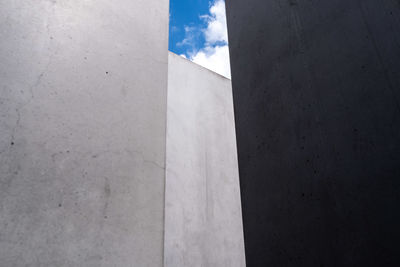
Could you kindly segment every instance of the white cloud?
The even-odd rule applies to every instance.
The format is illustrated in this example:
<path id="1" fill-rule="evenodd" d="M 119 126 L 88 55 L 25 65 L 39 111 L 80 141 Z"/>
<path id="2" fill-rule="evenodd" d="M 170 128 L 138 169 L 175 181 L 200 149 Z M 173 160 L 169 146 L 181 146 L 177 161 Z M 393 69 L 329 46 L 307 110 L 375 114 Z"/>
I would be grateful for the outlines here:
<path id="1" fill-rule="evenodd" d="M 206 47 L 195 54 L 191 58 L 192 61 L 219 74 L 220 74 L 230 79 L 231 77 L 230 71 L 229 52 L 228 45 L 223 45 L 225 46 Z"/>
<path id="2" fill-rule="evenodd" d="M 216 0 L 210 5 L 209 14 L 200 16 L 206 22 L 207 26 L 200 32 L 204 34 L 205 42 L 204 47 L 197 49 L 194 45 L 197 31 L 199 30 L 194 27 L 185 26 L 185 38 L 181 42 L 177 43 L 178 46 L 191 45 L 192 49 L 188 54 L 190 60 L 200 65 L 226 77 L 230 79 L 231 78 L 229 57 L 228 40 L 225 7 L 225 0 Z"/>
<path id="3" fill-rule="evenodd" d="M 184 28 L 185 32 L 185 37 L 182 41 L 177 43 L 176 45 L 178 46 L 182 46 L 189 45 L 193 46 L 196 33 L 195 34 L 196 28 L 194 27 L 185 26 Z"/>
<path id="4" fill-rule="evenodd" d="M 207 21 L 207 27 L 204 31 L 205 37 L 207 44 L 213 44 L 218 42 L 222 42 L 227 43 L 228 41 L 225 7 L 225 2 L 222 0 L 216 0 L 210 8 L 210 15 L 200 16 Z"/>

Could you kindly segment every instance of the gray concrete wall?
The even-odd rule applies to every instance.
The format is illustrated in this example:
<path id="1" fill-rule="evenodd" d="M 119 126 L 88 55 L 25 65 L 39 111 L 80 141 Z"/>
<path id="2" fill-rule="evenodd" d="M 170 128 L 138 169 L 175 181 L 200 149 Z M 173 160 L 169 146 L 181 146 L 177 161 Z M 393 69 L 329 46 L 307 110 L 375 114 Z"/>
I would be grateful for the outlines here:
<path id="1" fill-rule="evenodd" d="M 52 0 L 2 0 L 0 7 L 0 266 L 161 266 L 163 259 L 164 175 L 167 81 L 168 0 L 83 1 L 79 0 L 60 1 Z"/>
<path id="2" fill-rule="evenodd" d="M 299 0 L 226 0 L 238 147 L 247 266 L 399 266 L 400 215 L 399 210 L 400 170 L 400 2 L 393 0 L 358 0 L 354 1 L 342 0 L 319 1 Z"/>
<path id="3" fill-rule="evenodd" d="M 224 266 L 228 267 L 245 266 L 238 171 L 231 85 L 231 81 L 177 55 L 169 53 L 168 105 L 167 150 L 165 226 L 165 267 L 188 266 Z"/>

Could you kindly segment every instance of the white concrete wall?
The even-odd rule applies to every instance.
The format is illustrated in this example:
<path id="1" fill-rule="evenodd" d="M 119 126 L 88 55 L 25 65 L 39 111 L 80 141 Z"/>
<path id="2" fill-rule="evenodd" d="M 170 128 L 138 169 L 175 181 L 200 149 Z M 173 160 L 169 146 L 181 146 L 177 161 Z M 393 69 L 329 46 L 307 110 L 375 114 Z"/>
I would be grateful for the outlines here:
<path id="1" fill-rule="evenodd" d="M 1 0 L 0 5 L 0 266 L 162 266 L 163 256 L 165 133 L 166 123 L 167 73 L 168 0 L 121 0 L 117 1 L 99 0 Z"/>
<path id="2" fill-rule="evenodd" d="M 165 267 L 192 266 L 224 266 L 228 267 L 245 266 L 245 262 L 241 210 L 238 171 L 231 84 L 229 80 L 170 52 L 169 57 L 168 100 L 167 154 L 166 189 L 165 230 Z"/>

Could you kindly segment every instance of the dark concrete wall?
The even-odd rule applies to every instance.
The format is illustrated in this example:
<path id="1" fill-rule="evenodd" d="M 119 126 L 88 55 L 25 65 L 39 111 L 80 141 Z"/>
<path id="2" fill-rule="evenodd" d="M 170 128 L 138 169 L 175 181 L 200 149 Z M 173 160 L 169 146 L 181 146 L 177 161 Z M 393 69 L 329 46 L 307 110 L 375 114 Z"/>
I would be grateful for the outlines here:
<path id="1" fill-rule="evenodd" d="M 399 261 L 400 219 L 399 213 L 400 178 L 400 1 L 390 0 L 375 1 L 371 0 L 319 0 L 226 0 L 239 159 L 247 266 L 395 266 Z"/>

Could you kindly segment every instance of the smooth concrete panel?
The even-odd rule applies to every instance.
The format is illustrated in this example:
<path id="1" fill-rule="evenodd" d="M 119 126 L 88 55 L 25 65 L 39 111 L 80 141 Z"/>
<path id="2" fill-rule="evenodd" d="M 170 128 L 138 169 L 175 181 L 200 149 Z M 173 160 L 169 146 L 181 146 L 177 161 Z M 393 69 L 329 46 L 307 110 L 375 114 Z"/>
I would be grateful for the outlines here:
<path id="1" fill-rule="evenodd" d="M 163 266 L 163 245 L 164 181 L 167 81 L 168 0 L 123 0 L 119 1 L 93 0 L 1 0 L 0 5 L 0 239 L 0 266 Z"/>
<path id="2" fill-rule="evenodd" d="M 247 266 L 400 266 L 400 253 L 398 243 L 400 239 L 400 103 L 400 2 L 392 0 L 358 0 L 354 1 L 342 0 L 317 1 L 305 0 L 226 0 L 239 161 Z"/>
<path id="3" fill-rule="evenodd" d="M 192 266 L 224 266 L 228 267 L 245 266 L 244 249 L 239 184 L 231 84 L 230 80 L 223 77 L 170 52 L 169 59 L 167 149 L 165 228 L 165 267 Z"/>

